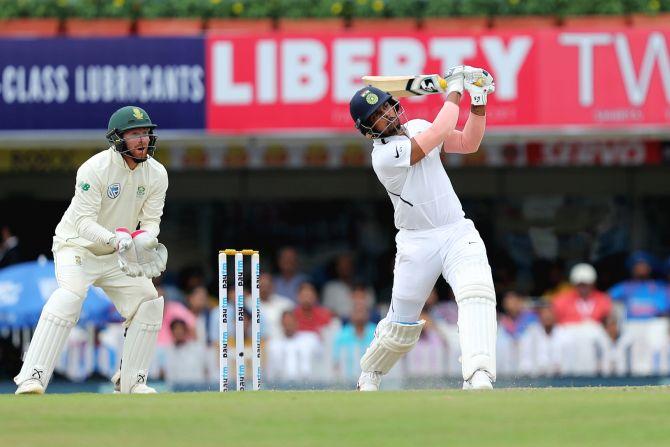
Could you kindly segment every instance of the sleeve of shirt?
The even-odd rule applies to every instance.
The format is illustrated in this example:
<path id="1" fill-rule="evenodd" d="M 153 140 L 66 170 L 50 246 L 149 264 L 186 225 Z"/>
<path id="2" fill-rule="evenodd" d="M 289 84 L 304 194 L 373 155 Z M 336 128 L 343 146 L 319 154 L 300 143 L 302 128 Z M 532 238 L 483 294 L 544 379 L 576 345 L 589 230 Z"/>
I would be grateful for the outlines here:
<path id="1" fill-rule="evenodd" d="M 141 229 L 146 231 L 155 237 L 157 237 L 160 232 L 160 223 L 163 211 L 168 184 L 167 172 L 163 169 L 161 171 L 161 175 L 157 181 L 157 187 L 152 189 L 152 191 L 143 205 L 138 218 Z"/>
<path id="2" fill-rule="evenodd" d="M 376 148 L 374 155 L 374 163 L 380 168 L 384 170 L 390 170 L 401 169 L 410 167 L 411 147 L 411 143 L 410 139 L 406 137 L 394 138 L 387 143 Z"/>
<path id="3" fill-rule="evenodd" d="M 72 204 L 74 209 L 75 219 L 74 225 L 78 236 L 82 237 L 92 242 L 102 244 L 109 244 L 110 240 L 114 237 L 113 233 L 96 222 L 101 207 L 102 199 L 102 190 L 101 181 L 94 171 L 88 164 L 84 164 L 78 169 L 76 180 L 75 194 L 72 200 Z"/>

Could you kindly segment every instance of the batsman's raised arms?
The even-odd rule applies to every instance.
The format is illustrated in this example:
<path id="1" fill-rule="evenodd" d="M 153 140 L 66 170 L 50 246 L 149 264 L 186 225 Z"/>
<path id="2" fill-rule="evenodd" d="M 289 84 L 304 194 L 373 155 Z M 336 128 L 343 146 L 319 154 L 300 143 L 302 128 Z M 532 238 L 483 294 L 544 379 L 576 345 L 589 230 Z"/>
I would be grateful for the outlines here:
<path id="1" fill-rule="evenodd" d="M 445 93 L 447 86 L 447 80 L 436 74 L 428 75 L 402 76 L 363 76 L 362 79 L 366 85 L 370 85 L 376 87 L 389 93 L 395 97 L 406 97 L 440 93 Z"/>
<path id="2" fill-rule="evenodd" d="M 418 96 L 441 93 L 447 93 L 454 82 L 462 82 L 469 83 L 478 87 L 485 87 L 493 83 L 493 78 L 485 69 L 463 65 L 459 65 L 450 68 L 446 74 L 442 76 L 436 74 L 401 76 L 363 76 L 362 79 L 365 84 L 378 88 L 389 93 L 395 97 L 403 97 Z"/>

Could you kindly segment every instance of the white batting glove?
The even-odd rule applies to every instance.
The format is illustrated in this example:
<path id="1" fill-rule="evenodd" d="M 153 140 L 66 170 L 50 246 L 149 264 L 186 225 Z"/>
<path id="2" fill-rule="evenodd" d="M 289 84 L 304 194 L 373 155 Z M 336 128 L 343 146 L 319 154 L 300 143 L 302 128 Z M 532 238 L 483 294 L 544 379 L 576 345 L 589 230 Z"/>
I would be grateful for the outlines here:
<path id="1" fill-rule="evenodd" d="M 118 258 L 118 263 L 122 272 L 131 277 L 142 276 L 142 270 L 137 259 L 136 252 L 131 233 L 127 228 L 117 228 L 115 232 L 115 247 Z"/>
<path id="2" fill-rule="evenodd" d="M 132 237 L 135 247 L 138 262 L 144 275 L 148 278 L 153 278 L 159 276 L 166 268 L 167 259 L 168 255 L 166 247 L 158 242 L 157 238 L 152 236 L 144 230 L 140 230 L 133 233 Z"/>
<path id="3" fill-rule="evenodd" d="M 495 91 L 495 86 L 493 77 L 489 72 L 483 69 L 474 67 L 466 66 L 464 76 L 465 84 L 464 86 L 470 95 L 472 105 L 487 105 L 487 96 Z"/>
<path id="4" fill-rule="evenodd" d="M 452 92 L 457 92 L 462 94 L 464 89 L 464 72 L 465 66 L 461 65 L 458 66 L 450 67 L 444 77 L 447 83 L 446 92 L 447 95 Z"/>

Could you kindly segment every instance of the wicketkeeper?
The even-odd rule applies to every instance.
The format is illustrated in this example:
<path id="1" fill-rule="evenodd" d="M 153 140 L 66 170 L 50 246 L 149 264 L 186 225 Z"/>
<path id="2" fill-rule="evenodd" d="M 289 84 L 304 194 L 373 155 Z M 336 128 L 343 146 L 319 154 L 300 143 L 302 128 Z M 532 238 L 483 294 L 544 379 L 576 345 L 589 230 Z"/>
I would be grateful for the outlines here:
<path id="1" fill-rule="evenodd" d="M 144 109 L 128 105 L 116 111 L 110 118 L 106 136 L 111 145 L 108 149 L 93 156 L 80 167 L 77 173 L 74 197 L 56 229 L 52 249 L 54 256 L 58 286 L 45 304 L 21 370 L 14 380 L 18 387 L 16 394 L 43 394 L 50 381 L 54 367 L 72 327 L 77 324 L 90 285 L 101 287 L 125 319 L 126 333 L 120 371 L 113 379 L 116 389 L 123 393 L 156 393 L 147 383 L 147 374 L 161 324 L 164 304 L 151 280 L 166 269 L 167 249 L 157 241 L 168 183 L 167 171 L 153 156 L 156 144 L 155 126 Z"/>

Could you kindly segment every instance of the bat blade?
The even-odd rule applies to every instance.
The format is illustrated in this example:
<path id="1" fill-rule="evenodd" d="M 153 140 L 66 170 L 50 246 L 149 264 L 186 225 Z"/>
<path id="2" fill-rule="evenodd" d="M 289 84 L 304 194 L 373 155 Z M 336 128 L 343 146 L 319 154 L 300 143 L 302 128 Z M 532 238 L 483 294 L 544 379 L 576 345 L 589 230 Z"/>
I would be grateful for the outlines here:
<path id="1" fill-rule="evenodd" d="M 363 76 L 362 79 L 366 85 L 370 85 L 376 87 L 389 93 L 395 97 L 403 97 L 418 96 L 441 93 L 445 92 L 447 84 L 443 78 L 436 74 L 428 75 L 400 76 Z"/>

